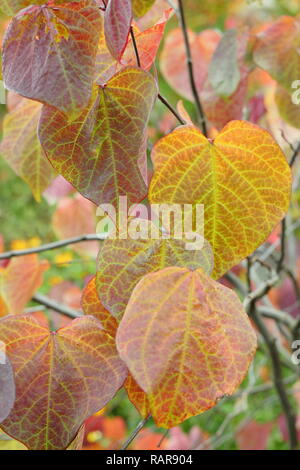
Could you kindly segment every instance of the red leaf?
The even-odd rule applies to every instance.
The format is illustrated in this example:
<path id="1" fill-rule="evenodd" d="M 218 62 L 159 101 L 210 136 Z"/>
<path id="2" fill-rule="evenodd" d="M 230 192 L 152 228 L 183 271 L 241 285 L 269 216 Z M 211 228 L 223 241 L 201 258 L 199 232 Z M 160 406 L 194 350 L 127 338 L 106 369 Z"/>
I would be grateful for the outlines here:
<path id="1" fill-rule="evenodd" d="M 100 323 L 94 317 L 84 317 L 74 320 L 66 327 L 55 332 L 50 332 L 36 321 L 32 315 L 5 316 L 0 322 L 0 340 L 4 341 L 15 372 L 16 400 L 13 410 L 1 426 L 3 430 L 32 449 L 49 450 L 66 448 L 74 438 L 84 420 L 106 405 L 123 384 L 128 372 L 117 353 L 114 340 L 103 330 Z"/>
<path id="2" fill-rule="evenodd" d="M 104 27 L 107 46 L 113 57 L 119 61 L 125 49 L 128 39 L 132 18 L 132 7 L 131 0 L 109 0 L 109 2 L 105 12 L 104 21 Z"/>
<path id="3" fill-rule="evenodd" d="M 89 102 L 94 74 L 95 60 L 101 27 L 101 18 L 99 10 L 93 0 L 79 1 L 60 5 L 47 4 L 42 6 L 31 6 L 17 14 L 10 24 L 6 33 L 3 46 L 3 75 L 6 88 L 27 97 L 55 106 L 65 112 L 75 114 Z"/>

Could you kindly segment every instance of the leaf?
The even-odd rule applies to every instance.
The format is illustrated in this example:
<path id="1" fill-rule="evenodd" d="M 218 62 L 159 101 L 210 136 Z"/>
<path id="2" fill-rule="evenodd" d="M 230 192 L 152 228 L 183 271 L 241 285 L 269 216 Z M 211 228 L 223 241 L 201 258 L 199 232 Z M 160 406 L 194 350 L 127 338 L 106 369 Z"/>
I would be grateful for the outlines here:
<path id="1" fill-rule="evenodd" d="M 224 34 L 214 53 L 209 67 L 208 78 L 215 91 L 222 97 L 230 97 L 235 91 L 240 81 L 240 73 L 238 61 L 238 54 L 237 34 L 236 30 L 227 30 Z"/>
<path id="2" fill-rule="evenodd" d="M 118 322 L 116 320 L 108 310 L 106 310 L 99 298 L 96 288 L 96 279 L 94 276 L 86 286 L 82 294 L 82 307 L 85 315 L 92 315 L 100 321 L 105 331 L 114 338 L 116 334 L 118 326 Z M 129 374 L 124 384 L 127 393 L 130 400 L 138 410 L 143 417 L 145 417 L 149 414 L 148 401 L 146 394 L 143 391 L 137 384 L 133 377 Z"/>
<path id="3" fill-rule="evenodd" d="M 278 108 L 279 113 L 283 120 L 292 126 L 299 129 L 300 127 L 300 109 L 299 104 L 293 103 L 290 95 L 288 91 L 279 85 L 277 85 L 275 92 L 275 101 Z"/>
<path id="4" fill-rule="evenodd" d="M 10 362 L 8 358 L 5 353 L 4 346 L 6 345 L 0 343 L 0 423 L 6 419 L 10 413 L 13 407 L 15 399 L 15 390 L 14 375 L 12 367 Z"/>
<path id="5" fill-rule="evenodd" d="M 116 74 L 117 68 L 118 63 L 116 59 L 112 56 L 108 48 L 106 43 L 104 31 L 104 26 L 101 31 L 97 52 L 96 58 L 95 69 L 95 82 L 101 85 L 105 84 Z"/>
<path id="6" fill-rule="evenodd" d="M 137 409 L 142 417 L 145 418 L 150 414 L 149 400 L 146 394 L 137 383 L 131 374 L 129 374 L 124 384 L 124 386 L 127 392 L 129 399 Z"/>
<path id="7" fill-rule="evenodd" d="M 42 104 L 22 98 L 20 104 L 5 116 L 3 126 L 3 139 L 0 145 L 0 151 L 2 155 L 15 172 L 19 176 L 29 185 L 35 198 L 39 202 L 41 199 L 41 194 L 49 185 L 54 176 L 53 168 L 45 156 L 37 136 L 37 127 L 41 111 Z"/>
<path id="8" fill-rule="evenodd" d="M 109 0 L 104 16 L 104 28 L 107 47 L 110 51 L 113 57 L 119 61 L 125 49 L 128 40 L 132 19 L 132 7 L 131 0 Z"/>
<path id="9" fill-rule="evenodd" d="M 155 168 L 149 191 L 149 199 L 151 203 L 204 204 L 204 237 L 212 246 L 214 257 L 214 266 L 213 277 L 218 278 L 260 246 L 284 216 L 289 206 L 291 187 L 291 172 L 283 152 L 268 132 L 251 123 L 240 121 L 231 121 L 220 133 L 213 142 L 207 140 L 197 128 L 192 126 L 183 126 L 161 139 L 153 149 L 152 158 Z M 172 180 L 168 177 L 172 173 Z"/>
<path id="10" fill-rule="evenodd" d="M 137 240 L 129 239 L 106 239 L 101 246 L 98 258 L 98 269 L 96 277 L 96 284 L 99 297 L 104 306 L 119 320 L 122 318 L 133 289 L 139 281 L 145 274 L 159 270 L 168 266 L 178 266 L 183 267 L 187 266 L 192 269 L 202 267 L 206 272 L 210 273 L 213 265 L 213 258 L 210 246 L 206 242 L 202 250 L 187 250 L 185 240 L 163 239 L 157 240 L 150 238 Z"/>
<path id="11" fill-rule="evenodd" d="M 164 46 L 160 58 L 160 68 L 164 77 L 171 87 L 178 93 L 185 98 L 193 102 L 193 95 L 190 86 L 186 61 L 186 53 L 181 29 L 175 29 L 168 34 L 164 42 Z M 191 31 L 188 31 L 193 63 L 198 65 L 194 69 L 195 80 L 198 91 L 202 90 L 202 88 L 207 78 L 209 63 L 217 46 L 221 38 L 220 34 L 213 30 L 205 30 L 198 35 Z"/>
<path id="12" fill-rule="evenodd" d="M 139 31 L 135 32 L 135 38 L 137 47 L 139 54 L 140 64 L 142 69 L 149 71 L 153 64 L 155 60 L 157 53 L 159 47 L 164 34 L 166 24 L 169 19 L 172 15 L 173 9 L 167 9 L 155 25 L 149 28 L 144 31 Z M 136 65 L 136 57 L 133 45 L 131 38 L 130 38 L 121 60 L 122 63 L 126 63 L 128 65 Z"/>
<path id="13" fill-rule="evenodd" d="M 241 67 L 240 72 L 241 79 L 235 92 L 230 96 L 226 98 L 219 96 L 217 92 L 212 87 L 208 81 L 206 81 L 200 94 L 201 101 L 203 106 L 206 118 L 210 121 L 213 126 L 220 130 L 229 122 L 233 120 L 238 120 L 242 119 L 246 99 L 248 84 L 248 71 L 245 67 Z"/>
<path id="14" fill-rule="evenodd" d="M 151 413 L 157 426 L 170 428 L 193 416 L 197 415 L 215 405 L 217 401 L 225 395 L 231 395 L 241 383 L 248 369 L 256 348 L 256 336 L 245 311 L 235 292 L 214 281 L 201 270 L 193 271 L 183 268 L 170 267 L 144 277 L 135 288 L 128 304 L 117 333 L 117 347 L 121 357 L 140 386 L 148 395 Z"/>
<path id="15" fill-rule="evenodd" d="M 148 11 L 152 7 L 156 0 L 132 0 L 132 3 L 133 13 L 135 17 L 141 17 L 145 15 Z"/>
<path id="16" fill-rule="evenodd" d="M 33 4 L 38 5 L 42 5 L 46 3 L 46 0 L 0 0 L 0 8 L 5 14 L 9 16 L 13 16 L 20 10 Z M 78 2 L 81 0 L 54 0 L 54 3 L 57 4 L 74 2 Z"/>
<path id="17" fill-rule="evenodd" d="M 98 319 L 101 323 L 105 331 L 113 337 L 115 337 L 116 332 L 118 325 L 116 320 L 109 311 L 105 309 L 99 298 L 96 288 L 96 279 L 97 278 L 93 277 L 86 286 L 82 294 L 82 298 L 81 302 L 83 311 L 84 311 L 85 315 L 91 315 Z"/>
<path id="18" fill-rule="evenodd" d="M 63 198 L 59 201 L 55 211 L 52 217 L 52 225 L 55 232 L 59 239 L 64 239 L 89 234 L 95 233 L 96 221 L 96 206 L 79 194 L 76 194 L 74 198 L 67 197 Z M 99 241 L 87 241 L 72 245 L 72 249 L 80 254 L 90 256 L 95 258 L 99 250 Z"/>
<path id="19" fill-rule="evenodd" d="M 24 308 L 42 283 L 44 270 L 48 269 L 48 262 L 39 260 L 36 254 L 20 257 L 12 258 L 9 263 L 5 268 L 0 268 L 0 317 L 9 314 L 13 314 L 14 315 L 22 313 Z"/>
<path id="20" fill-rule="evenodd" d="M 254 62 L 260 67 L 268 72 L 282 87 L 291 92 L 292 83 L 300 78 L 300 19 L 287 16 L 282 16 L 270 24 L 264 29 L 257 34 L 253 54 Z"/>
<path id="21" fill-rule="evenodd" d="M 21 451 L 28 450 L 26 447 L 26 446 L 18 441 L 11 438 L 8 435 L 0 433 L 0 451 L 7 451 L 7 450 L 12 451 L 16 451 L 23 450 Z"/>
<path id="22" fill-rule="evenodd" d="M 94 74 L 95 60 L 101 27 L 101 18 L 99 10 L 93 0 L 84 0 L 86 1 L 75 2 L 58 5 L 47 4 L 42 6 L 32 6 L 22 11 L 13 18 L 6 32 L 3 47 L 3 75 L 6 88 L 27 97 L 52 105 L 69 114 L 77 114 L 89 101 Z"/>
<path id="23" fill-rule="evenodd" d="M 85 317 L 74 320 L 66 327 L 54 332 L 50 332 L 36 321 L 32 315 L 6 316 L 0 323 L 0 339 L 6 343 L 7 351 L 15 371 L 16 397 L 15 405 L 8 419 L 2 423 L 3 430 L 22 442 L 32 450 L 46 450 L 65 449 L 75 437 L 84 420 L 107 404 L 122 385 L 127 375 L 127 369 L 119 358 L 115 346 L 115 342 L 102 328 L 100 323 L 94 317 Z"/>
<path id="24" fill-rule="evenodd" d="M 103 87 L 95 86 L 89 106 L 71 123 L 64 114 L 52 107 L 47 106 L 43 108 L 39 126 L 39 137 L 45 152 L 57 172 L 61 174 L 83 195 L 97 204 L 109 203 L 118 205 L 118 199 L 120 195 L 127 195 L 129 203 L 137 203 L 147 195 L 147 189 L 139 170 L 138 161 L 141 150 L 144 146 L 147 124 L 157 92 L 156 84 L 151 75 L 137 68 L 126 68 L 117 74 Z"/>

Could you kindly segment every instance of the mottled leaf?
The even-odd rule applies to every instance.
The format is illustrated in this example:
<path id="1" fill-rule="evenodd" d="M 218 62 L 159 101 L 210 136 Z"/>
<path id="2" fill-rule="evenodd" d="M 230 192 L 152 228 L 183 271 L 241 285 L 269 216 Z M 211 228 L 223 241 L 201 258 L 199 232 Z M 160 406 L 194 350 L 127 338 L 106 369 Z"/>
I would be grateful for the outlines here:
<path id="1" fill-rule="evenodd" d="M 3 126 L 3 139 L 0 145 L 0 152 L 7 162 L 17 174 L 29 185 L 36 200 L 40 202 L 42 192 L 48 187 L 54 176 L 54 172 L 41 147 L 37 134 L 37 128 L 42 106 L 40 103 L 22 98 L 20 103 L 10 112 L 5 116 Z"/>
<path id="2" fill-rule="evenodd" d="M 74 120 L 70 123 L 64 114 L 52 107 L 47 106 L 43 108 L 39 126 L 39 136 L 43 147 L 50 161 L 58 173 L 62 174 L 81 194 L 97 204 L 104 203 L 111 203 L 118 207 L 118 196 L 127 195 L 129 203 L 139 202 L 146 196 L 147 190 L 138 166 L 138 161 L 140 154 L 144 149 L 145 134 L 150 113 L 157 94 L 156 83 L 151 75 L 137 68 L 126 68 L 117 74 L 103 87 L 95 86 L 89 106 Z"/>
<path id="3" fill-rule="evenodd" d="M 106 43 L 113 57 L 119 61 L 125 49 L 128 40 L 132 19 L 132 7 L 131 0 L 109 0 L 104 17 L 104 27 Z"/>
<path id="4" fill-rule="evenodd" d="M 5 347 L 4 343 L 0 343 L 0 423 L 6 419 L 10 412 L 13 407 L 15 399 L 15 390 L 14 375 L 13 371 L 12 366 L 5 352 Z"/>
<path id="5" fill-rule="evenodd" d="M 245 311 L 235 292 L 214 281 L 201 270 L 193 271 L 183 268 L 170 267 L 144 277 L 134 290 L 117 333 L 117 345 L 119 353 L 140 386 L 148 395 L 151 413 L 158 426 L 169 428 L 214 406 L 221 397 L 232 394 L 243 380 L 256 349 L 256 336 Z"/>
<path id="6" fill-rule="evenodd" d="M 186 241 L 182 240 L 169 239 L 154 239 L 149 237 L 149 239 L 140 239 L 136 240 L 130 239 L 106 239 L 101 246 L 98 258 L 98 269 L 96 279 L 97 290 L 102 303 L 119 321 L 122 318 L 133 289 L 140 279 L 147 273 L 157 271 L 168 266 L 174 266 L 187 267 L 194 269 L 201 267 L 207 272 L 210 273 L 213 266 L 213 258 L 211 248 L 206 241 L 202 250 L 190 250 L 186 249 Z"/>
<path id="7" fill-rule="evenodd" d="M 0 317 L 9 314 L 21 314 L 25 306 L 42 283 L 44 270 L 48 269 L 48 261 L 39 261 L 37 255 L 33 254 L 28 256 L 12 258 L 9 263 L 5 268 L 0 268 Z"/>
<path id="8" fill-rule="evenodd" d="M 291 92 L 292 83 L 300 78 L 300 21 L 299 17 L 294 18 L 287 16 L 283 16 L 278 19 L 269 25 L 257 34 L 253 55 L 255 63 L 260 67 L 265 70 L 288 91 Z"/>
<path id="9" fill-rule="evenodd" d="M 210 83 L 219 96 L 226 97 L 231 96 L 236 90 L 240 80 L 240 73 L 238 61 L 238 45 L 237 41 L 238 39 L 236 30 L 227 30 L 224 34 L 213 55 L 209 68 L 208 76 Z"/>
<path id="10" fill-rule="evenodd" d="M 30 315 L 8 316 L 0 321 L 0 340 L 4 341 L 15 372 L 16 394 L 16 401 L 10 416 L 1 425 L 4 431 L 34 450 L 53 450 L 66 448 L 75 437 L 84 420 L 106 405 L 123 384 L 128 371 L 117 354 L 114 341 L 102 328 L 101 324 L 94 317 L 85 317 L 74 320 L 66 327 L 55 332 L 50 332 Z"/>
<path id="11" fill-rule="evenodd" d="M 3 75 L 6 88 L 22 95 L 54 106 L 69 114 L 77 114 L 89 101 L 94 74 L 95 60 L 101 27 L 101 18 L 99 10 L 93 0 L 86 0 L 58 5 L 48 4 L 41 6 L 32 6 L 22 11 L 13 18 L 6 33 L 3 46 Z"/>
<path id="12" fill-rule="evenodd" d="M 152 157 L 155 169 L 149 192 L 150 203 L 204 204 L 204 237 L 211 244 L 214 254 L 214 278 L 218 278 L 229 269 L 251 253 L 264 241 L 284 216 L 289 206 L 291 187 L 291 173 L 284 154 L 269 133 L 253 124 L 241 121 L 232 121 L 222 131 L 213 142 L 206 139 L 198 129 L 192 126 L 182 126 L 159 141 L 153 149 Z"/>

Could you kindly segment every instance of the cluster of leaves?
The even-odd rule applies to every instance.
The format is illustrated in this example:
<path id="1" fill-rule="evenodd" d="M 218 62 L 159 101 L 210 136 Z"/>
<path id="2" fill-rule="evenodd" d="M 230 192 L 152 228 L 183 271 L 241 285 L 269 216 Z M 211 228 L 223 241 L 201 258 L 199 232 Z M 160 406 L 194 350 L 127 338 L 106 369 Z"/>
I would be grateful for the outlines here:
<path id="1" fill-rule="evenodd" d="M 183 124 L 156 142 L 152 150 L 153 175 L 150 182 L 147 173 L 147 129 L 153 106 L 160 94 L 154 61 L 173 9 L 167 9 L 154 25 L 143 29 L 139 21 L 159 0 L 92 0 L 10 1 L 0 0 L 0 7 L 9 15 L 14 15 L 7 28 L 3 42 L 3 77 L 6 88 L 16 94 L 4 122 L 4 134 L 0 151 L 13 168 L 30 186 L 37 201 L 57 173 L 61 175 L 83 196 L 96 204 L 112 204 L 118 209 L 119 196 L 127 196 L 129 204 L 136 204 L 145 199 L 154 204 L 203 204 L 205 211 L 204 231 L 205 241 L 203 250 L 186 251 L 184 241 L 166 239 L 104 240 L 100 249 L 96 276 L 89 281 L 82 295 L 83 315 L 57 331 L 51 331 L 32 314 L 23 313 L 25 305 L 41 282 L 42 272 L 48 267 L 34 255 L 8 261 L 0 272 L 0 339 L 6 346 L 8 361 L 0 370 L 1 429 L 31 449 L 64 449 L 73 444 L 85 420 L 107 404 L 124 385 L 130 399 L 143 417 L 152 416 L 158 426 L 170 428 L 212 407 L 225 395 L 231 395 L 243 381 L 256 349 L 256 334 L 236 293 L 217 280 L 260 246 L 286 214 L 290 202 L 291 172 L 284 153 L 269 132 L 256 125 L 261 114 L 255 106 L 256 119 L 240 120 L 253 112 L 255 94 L 249 85 L 253 68 L 266 70 L 277 83 L 276 100 L 280 112 L 287 122 L 299 127 L 298 110 L 290 101 L 291 83 L 300 77 L 298 17 L 282 17 L 270 25 L 250 31 L 239 28 L 223 33 L 207 29 L 198 34 L 185 29 L 182 12 L 177 10 L 184 28 L 173 30 L 167 35 L 161 55 L 161 71 L 167 82 L 182 96 L 195 103 L 201 119 L 195 124 L 182 106 L 174 112 Z M 57 225 L 61 236 L 71 236 L 63 222 L 64 216 Z M 195 67 L 186 68 L 186 54 L 190 53 Z M 200 96 L 208 126 L 208 134 L 199 102 Z M 134 220 L 137 230 L 144 222 Z M 26 271 L 26 281 L 17 279 Z M 287 63 L 286 72 L 282 73 L 283 63 Z"/>

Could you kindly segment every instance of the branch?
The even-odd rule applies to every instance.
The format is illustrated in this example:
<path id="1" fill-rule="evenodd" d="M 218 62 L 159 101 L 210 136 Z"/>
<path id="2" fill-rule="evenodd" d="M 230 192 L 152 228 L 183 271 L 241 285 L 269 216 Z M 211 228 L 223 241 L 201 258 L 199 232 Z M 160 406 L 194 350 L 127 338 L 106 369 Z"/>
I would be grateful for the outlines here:
<path id="1" fill-rule="evenodd" d="M 189 75 L 190 84 L 194 98 L 197 112 L 198 120 L 202 128 L 203 134 L 207 137 L 207 129 L 205 117 L 202 105 L 200 100 L 195 81 L 193 64 L 191 50 L 189 41 L 187 28 L 183 6 L 182 0 L 178 0 L 179 13 L 179 17 L 184 38 L 187 59 L 187 63 Z"/>
<path id="2" fill-rule="evenodd" d="M 57 312 L 65 315 L 72 319 L 74 319 L 82 316 L 82 313 L 62 304 L 59 303 L 39 293 L 36 293 L 32 298 L 33 301 L 53 310 L 57 311 Z"/>
<path id="3" fill-rule="evenodd" d="M 177 119 L 180 123 L 182 125 L 186 124 L 185 123 L 182 119 L 179 114 L 165 98 L 159 93 L 158 94 L 158 98 L 168 109 Z M 133 29 L 131 25 L 130 32 L 130 33 L 136 58 L 137 64 L 137 65 L 140 69 L 141 63 L 140 59 L 137 45 Z"/>
<path id="4" fill-rule="evenodd" d="M 28 249 L 18 250 L 13 250 L 6 252 L 0 254 L 0 260 L 8 259 L 19 256 L 31 255 L 32 254 L 39 253 L 56 249 L 67 246 L 69 245 L 87 241 L 102 241 L 106 239 L 106 235 L 88 234 L 84 235 L 54 242 Z"/>
<path id="5" fill-rule="evenodd" d="M 292 156 L 289 164 L 291 168 L 294 164 L 298 154 L 300 151 L 300 141 L 299 143 L 295 149 L 294 148 L 294 152 Z"/>
<path id="6" fill-rule="evenodd" d="M 140 422 L 136 427 L 125 443 L 121 449 L 122 450 L 126 450 L 129 446 L 146 424 L 151 417 L 151 415 L 148 415 L 147 417 L 140 421 Z"/>

